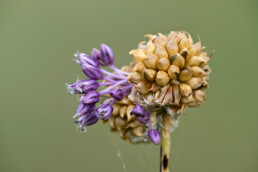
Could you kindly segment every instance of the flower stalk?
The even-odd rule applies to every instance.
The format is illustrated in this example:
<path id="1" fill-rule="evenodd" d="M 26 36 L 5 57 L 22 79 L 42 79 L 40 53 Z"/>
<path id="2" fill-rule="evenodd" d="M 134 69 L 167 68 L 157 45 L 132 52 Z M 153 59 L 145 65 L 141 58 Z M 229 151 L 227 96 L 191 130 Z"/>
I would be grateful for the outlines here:
<path id="1" fill-rule="evenodd" d="M 160 166 L 161 164 L 160 172 L 169 172 L 169 166 L 170 148 L 170 124 L 171 126 L 170 118 L 170 114 L 169 116 L 166 112 L 163 116 L 163 120 L 162 125 L 163 123 L 164 128 L 161 129 L 161 155 L 160 159 L 161 161 Z"/>

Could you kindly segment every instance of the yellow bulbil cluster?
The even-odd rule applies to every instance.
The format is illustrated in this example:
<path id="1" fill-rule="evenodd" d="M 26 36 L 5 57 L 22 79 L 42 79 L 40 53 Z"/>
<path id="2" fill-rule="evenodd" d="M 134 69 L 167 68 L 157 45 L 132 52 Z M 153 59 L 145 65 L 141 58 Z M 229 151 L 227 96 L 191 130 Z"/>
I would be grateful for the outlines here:
<path id="1" fill-rule="evenodd" d="M 135 86 L 130 97 L 132 101 L 141 102 L 143 106 L 151 108 L 158 107 L 164 107 L 170 111 L 178 113 L 185 109 L 188 106 L 199 106 L 205 99 L 205 94 L 203 90 L 208 87 L 208 77 L 211 71 L 208 65 L 210 58 L 207 54 L 207 52 L 202 52 L 203 46 L 202 48 L 200 40 L 194 44 L 192 38 L 187 32 L 181 31 L 176 32 L 172 31 L 167 36 L 160 33 L 157 35 L 145 35 L 149 39 L 147 43 L 142 42 L 138 45 L 138 49 L 135 49 L 129 52 L 134 57 L 135 63 L 133 70 L 128 77 L 129 82 L 133 83 Z"/>

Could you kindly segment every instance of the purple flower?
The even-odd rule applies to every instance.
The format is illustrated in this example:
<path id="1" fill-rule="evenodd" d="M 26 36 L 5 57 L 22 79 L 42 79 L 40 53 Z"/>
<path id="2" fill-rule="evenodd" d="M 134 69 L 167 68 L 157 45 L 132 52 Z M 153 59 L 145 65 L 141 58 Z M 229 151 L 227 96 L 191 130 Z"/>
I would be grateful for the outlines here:
<path id="1" fill-rule="evenodd" d="M 96 90 L 91 90 L 87 92 L 81 99 L 81 100 L 84 104 L 88 104 L 97 103 L 99 101 L 100 95 Z"/>
<path id="2" fill-rule="evenodd" d="M 94 124 L 98 121 L 98 117 L 93 113 L 89 113 L 84 115 L 80 118 L 82 119 L 77 120 L 80 122 L 81 120 L 81 126 L 80 127 L 88 126 Z"/>
<path id="3" fill-rule="evenodd" d="M 160 134 L 158 130 L 156 129 L 149 129 L 148 132 L 148 136 L 151 142 L 152 142 L 157 145 L 160 143 L 160 138 L 161 140 L 160 135 Z"/>
<path id="4" fill-rule="evenodd" d="M 83 108 L 81 109 L 80 114 L 84 114 L 89 113 L 93 111 L 94 111 L 95 107 L 95 106 L 94 102 L 93 104 L 84 104 Z"/>
<path id="5" fill-rule="evenodd" d="M 100 66 L 99 65 L 99 63 L 97 59 L 93 58 L 89 55 L 87 54 L 77 52 L 77 55 L 79 60 L 79 64 L 82 65 L 87 65 L 85 64 L 90 65 L 96 67 Z"/>
<path id="6" fill-rule="evenodd" d="M 85 80 L 80 80 L 75 83 L 71 85 L 67 85 L 67 89 L 69 93 L 70 94 L 74 94 L 85 93 L 90 90 L 95 90 L 99 87 L 99 83 L 95 80 L 83 79 Z"/>
<path id="7" fill-rule="evenodd" d="M 86 80 L 82 82 L 81 81 L 80 87 L 84 92 L 85 93 L 90 90 L 94 90 L 98 89 L 99 85 L 99 83 L 95 80 L 89 79 L 91 80 Z"/>
<path id="8" fill-rule="evenodd" d="M 124 95 L 123 96 L 123 91 L 120 89 L 116 89 L 112 90 L 112 92 L 110 94 L 114 99 L 118 101 L 122 100 Z"/>
<path id="9" fill-rule="evenodd" d="M 100 49 L 100 53 L 101 55 L 99 59 L 101 65 L 104 66 L 110 65 L 113 64 L 114 60 L 114 54 L 111 48 L 105 44 L 101 44 Z"/>
<path id="10" fill-rule="evenodd" d="M 100 59 L 101 57 L 100 51 L 95 48 L 92 50 L 92 57 L 96 60 L 97 60 L 101 63 Z"/>
<path id="11" fill-rule="evenodd" d="M 108 104 L 104 104 L 102 105 L 96 109 L 96 116 L 100 118 L 102 120 L 106 120 L 110 118 L 112 114 L 113 110 L 112 106 Z"/>
<path id="12" fill-rule="evenodd" d="M 82 66 L 82 70 L 85 74 L 86 75 L 90 78 L 94 80 L 98 80 L 103 79 L 104 76 L 100 69 L 93 66 L 87 65 L 88 64 Z"/>
<path id="13" fill-rule="evenodd" d="M 144 117 L 146 114 L 146 112 L 144 108 L 138 104 L 136 104 L 134 108 L 130 113 L 132 115 L 134 115 L 138 117 Z"/>

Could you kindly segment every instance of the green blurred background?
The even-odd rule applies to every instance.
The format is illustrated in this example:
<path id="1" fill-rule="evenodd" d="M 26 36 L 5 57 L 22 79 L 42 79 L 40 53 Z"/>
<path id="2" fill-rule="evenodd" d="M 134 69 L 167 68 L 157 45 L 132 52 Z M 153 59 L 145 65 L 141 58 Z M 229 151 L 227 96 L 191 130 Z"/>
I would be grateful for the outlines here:
<path id="1" fill-rule="evenodd" d="M 207 101 L 199 108 L 188 109 L 187 113 L 180 119 L 180 125 L 172 135 L 171 172 L 198 172 L 202 171 L 217 172 L 253 172 L 258 171 L 258 143 L 257 124 L 258 116 L 257 103 L 258 73 L 257 42 L 258 34 L 257 11 L 258 3 L 254 0 L 218 0 L 214 1 L 200 0 L 149 1 L 129 0 L 72 0 L 0 0 L 0 75 L 1 79 L 0 92 L 0 172 L 64 172 L 77 171 L 98 172 L 102 171 L 117 172 L 159 171 L 159 147 L 151 145 L 141 145 L 133 146 L 122 141 L 116 133 L 110 133 L 107 125 L 98 124 L 89 128 L 85 134 L 77 131 L 71 118 L 75 113 L 78 102 L 76 96 L 71 96 L 66 93 L 65 83 L 71 83 L 75 81 L 78 75 L 83 76 L 79 66 L 72 62 L 73 54 L 78 50 L 89 53 L 93 47 L 97 47 L 104 42 L 112 47 L 116 56 L 115 64 L 120 67 L 129 63 L 132 59 L 128 54 L 129 50 L 135 48 L 139 42 L 143 40 L 143 35 L 149 33 L 154 34 L 158 32 L 167 33 L 178 28 L 188 31 L 197 41 L 197 34 L 201 36 L 202 43 L 207 46 L 209 51 L 216 50 L 210 65 L 213 70 L 210 83 L 210 87 L 207 91 Z"/>

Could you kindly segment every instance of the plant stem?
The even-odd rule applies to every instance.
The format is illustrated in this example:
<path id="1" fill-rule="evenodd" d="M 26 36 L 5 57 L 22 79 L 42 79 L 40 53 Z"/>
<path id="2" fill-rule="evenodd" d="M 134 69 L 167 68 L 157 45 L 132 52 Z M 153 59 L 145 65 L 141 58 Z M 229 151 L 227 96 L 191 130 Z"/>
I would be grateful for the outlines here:
<path id="1" fill-rule="evenodd" d="M 163 122 L 164 130 L 162 127 L 161 132 L 161 147 L 160 168 L 160 172 L 169 172 L 169 164 L 170 146 L 170 124 L 171 126 L 170 120 L 170 116 L 168 114 L 164 114 L 163 118 Z"/>

